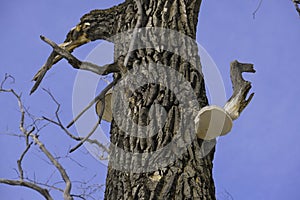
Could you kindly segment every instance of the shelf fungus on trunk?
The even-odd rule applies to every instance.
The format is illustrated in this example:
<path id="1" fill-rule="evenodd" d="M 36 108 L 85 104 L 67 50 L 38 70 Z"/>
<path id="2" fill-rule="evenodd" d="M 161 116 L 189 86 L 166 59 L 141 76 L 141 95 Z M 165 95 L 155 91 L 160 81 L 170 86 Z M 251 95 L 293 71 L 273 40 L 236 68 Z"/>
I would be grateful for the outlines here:
<path id="1" fill-rule="evenodd" d="M 230 116 L 224 109 L 220 107 L 215 105 L 210 105 L 212 106 L 206 106 L 201 109 L 195 119 L 196 133 L 198 138 L 205 140 L 210 140 L 215 138 L 219 136 L 225 135 L 229 132 L 231 131 L 232 125 L 232 120 Z"/>
<path id="2" fill-rule="evenodd" d="M 233 89 L 233 94 L 227 102 L 223 108 L 213 105 L 202 108 L 195 119 L 196 130 L 197 132 L 197 137 L 206 140 L 210 140 L 216 138 L 216 137 L 225 135 L 230 132 L 233 124 L 232 121 L 238 118 L 240 114 L 245 108 L 249 103 L 254 95 L 254 93 L 250 94 L 249 98 L 247 100 L 247 96 L 251 88 L 251 82 L 243 80 L 242 73 L 245 72 L 255 73 L 253 66 L 253 64 L 247 63 L 241 63 L 236 60 L 230 63 L 230 75 L 232 83 Z"/>
<path id="3" fill-rule="evenodd" d="M 112 99 L 113 93 L 112 95 L 112 90 L 110 90 L 106 93 L 105 98 L 105 106 L 104 111 L 102 117 L 102 119 L 108 122 L 111 122 L 112 120 L 112 114 L 113 116 L 112 112 L 113 98 Z M 96 104 L 96 111 L 97 115 L 99 115 L 101 110 L 102 110 L 102 104 L 99 100 Z"/>

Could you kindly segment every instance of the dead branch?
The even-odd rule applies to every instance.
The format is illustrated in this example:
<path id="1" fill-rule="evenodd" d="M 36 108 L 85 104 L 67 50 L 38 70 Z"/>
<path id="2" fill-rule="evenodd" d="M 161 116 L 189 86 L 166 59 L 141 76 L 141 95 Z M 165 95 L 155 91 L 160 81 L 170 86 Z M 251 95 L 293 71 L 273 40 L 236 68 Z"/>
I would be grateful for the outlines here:
<path id="1" fill-rule="evenodd" d="M 251 82 L 247 81 L 246 82 L 243 78 L 242 73 L 245 72 L 255 73 L 255 71 L 253 67 L 253 64 L 247 63 L 240 63 L 236 60 L 230 63 L 230 75 L 233 87 L 233 94 L 227 102 L 224 107 L 224 108 L 229 115 L 234 120 L 238 118 L 240 114 L 250 102 L 252 98 L 254 95 L 254 93 L 250 94 L 249 98 L 247 100 L 247 96 L 251 88 Z"/>
<path id="2" fill-rule="evenodd" d="M 2 89 L 4 88 L 4 84 L 9 80 L 7 79 L 11 79 L 11 83 L 14 83 L 15 82 L 15 78 L 12 76 L 8 74 L 5 74 L 5 76 L 3 80 L 1 82 L 0 86 L 1 92 L 8 92 L 4 90 L 6 89 Z"/>
<path id="3" fill-rule="evenodd" d="M 13 94 L 13 95 L 17 100 L 21 116 L 19 124 L 19 128 L 20 130 L 23 134 L 25 138 L 26 142 L 26 148 L 23 152 L 20 157 L 17 161 L 19 176 L 20 176 L 20 180 L 18 180 L 0 179 L 0 183 L 16 186 L 22 186 L 30 188 L 38 192 L 43 196 L 45 197 L 45 199 L 51 200 L 53 199 L 50 194 L 48 190 L 28 181 L 24 181 L 24 171 L 22 167 L 22 161 L 32 145 L 32 142 L 29 142 L 29 136 L 35 129 L 34 127 L 29 131 L 28 132 L 24 125 L 25 123 L 25 110 L 21 99 L 21 95 L 17 94 L 13 89 L 4 89 L 3 87 L 5 83 L 8 79 L 12 79 L 14 81 L 13 77 L 9 75 L 5 75 L 5 77 L 0 86 L 0 92 L 5 92 Z"/>
<path id="4" fill-rule="evenodd" d="M 98 127 L 101 120 L 101 118 L 99 118 L 99 119 L 96 124 L 95 124 L 93 128 L 90 132 L 91 133 L 86 134 L 88 135 L 82 139 L 79 144 L 78 144 L 69 151 L 69 153 L 72 153 L 73 152 L 83 145 L 84 143 L 85 142 L 92 136 Z"/>
<path id="5" fill-rule="evenodd" d="M 26 139 L 26 147 L 25 151 L 21 154 L 20 159 L 17 161 L 20 178 L 22 180 L 15 180 L 1 179 L 3 184 L 4 183 L 12 185 L 18 185 L 28 187 L 33 189 L 37 191 L 43 195 L 46 199 L 52 199 L 52 198 L 49 193 L 49 191 L 36 185 L 36 184 L 24 181 L 24 175 L 22 167 L 22 161 L 24 157 L 32 145 L 32 142 L 29 142 L 29 136 L 37 143 L 39 147 L 42 151 L 49 159 L 52 163 L 57 168 L 66 184 L 66 187 L 64 191 L 64 198 L 67 199 L 74 199 L 70 196 L 71 184 L 71 183 L 67 174 L 63 168 L 47 149 L 45 147 L 43 143 L 38 139 L 38 135 L 33 133 L 35 129 L 34 126 L 29 132 L 25 127 L 25 110 L 21 99 L 21 95 L 17 94 L 13 89 L 3 89 L 3 86 L 4 82 L 2 82 L 1 85 L 0 91 L 3 92 L 9 92 L 13 94 L 17 100 L 18 102 L 19 109 L 21 113 L 21 117 L 20 121 L 19 126 L 20 131 L 22 132 Z M 6 76 L 4 80 L 6 81 L 8 76 Z"/>
<path id="6" fill-rule="evenodd" d="M 46 117 L 43 117 L 43 119 L 59 127 L 72 139 L 76 140 L 77 141 L 81 141 L 85 139 L 82 137 L 78 137 L 74 135 L 69 131 L 68 130 L 61 122 L 60 119 L 56 119 L 59 121 L 55 121 Z M 85 140 L 91 144 L 94 144 L 98 146 L 101 149 L 103 149 L 103 151 L 109 153 L 109 149 L 103 144 L 98 141 L 98 140 L 89 139 Z"/>
<path id="7" fill-rule="evenodd" d="M 24 151 L 21 155 L 19 159 L 17 160 L 19 175 L 20 173 L 20 179 L 23 180 L 24 180 L 24 172 L 22 166 L 22 162 L 24 157 L 29 150 L 31 146 L 33 143 L 31 143 L 33 142 L 29 143 Z"/>
<path id="8" fill-rule="evenodd" d="M 103 92 L 106 92 L 104 93 L 104 97 L 99 100 L 102 105 L 102 108 L 100 112 L 98 117 L 99 117 L 97 122 L 90 133 L 84 138 L 81 141 L 81 142 L 69 151 L 71 153 L 77 149 L 81 146 L 82 146 L 83 143 L 89 139 L 96 130 L 101 121 L 104 111 L 105 105 L 105 94 L 106 94 L 108 90 Z M 103 91 L 100 93 L 101 94 Z"/>
<path id="9" fill-rule="evenodd" d="M 38 72 L 34 77 L 33 80 L 36 81 L 30 92 L 31 95 L 36 89 L 37 89 L 40 84 L 46 73 L 51 67 L 54 63 L 58 62 L 58 61 L 62 58 L 57 56 L 56 52 L 53 51 L 48 58 L 47 61 Z"/>
<path id="10" fill-rule="evenodd" d="M 49 191 L 48 190 L 37 185 L 33 183 L 21 180 L 14 180 L 4 179 L 0 179 L 0 183 L 6 184 L 14 186 L 23 186 L 34 190 L 41 194 L 45 199 L 49 200 L 53 200 L 53 199 L 49 193 Z"/>
<path id="11" fill-rule="evenodd" d="M 126 10 L 128 5 L 132 3 L 126 0 L 125 2 L 111 8 L 102 10 L 97 9 L 90 12 L 81 17 L 80 22 L 73 28 L 68 32 L 65 41 L 58 46 L 62 48 L 69 52 L 71 52 L 80 46 L 92 41 L 99 40 L 110 40 L 111 37 L 116 35 L 120 29 L 117 27 L 115 22 L 119 21 L 124 18 L 123 14 L 127 16 Z M 43 78 L 48 70 L 55 64 L 62 59 L 62 56 L 56 53 L 58 52 L 52 51 L 47 61 L 34 76 L 33 81 L 36 81 L 31 91 L 31 94 L 37 89 Z M 87 32 L 95 32 L 96 30 L 97 34 L 87 34 Z M 97 20 L 97 23 L 89 23 L 89 22 Z M 134 15 L 130 15 L 130 17 L 134 18 Z M 126 19 L 131 21 L 133 19 Z M 86 66 L 90 67 L 90 65 Z"/>
<path id="12" fill-rule="evenodd" d="M 54 157 L 47 149 L 43 143 L 39 140 L 37 135 L 33 134 L 30 135 L 34 141 L 39 147 L 41 150 L 48 158 L 55 167 L 56 167 L 65 183 L 66 184 L 63 195 L 65 200 L 73 200 L 73 198 L 70 193 L 71 192 L 72 184 L 68 175 L 65 170 L 62 166 Z"/>
<path id="13" fill-rule="evenodd" d="M 25 116 L 25 110 L 21 99 L 21 95 L 17 94 L 13 89 L 5 89 L 3 88 L 4 84 L 8 79 L 12 79 L 14 83 L 14 78 L 11 76 L 6 74 L 4 79 L 1 83 L 0 88 L 0 92 L 5 92 L 12 93 L 15 97 L 17 100 L 20 112 L 21 112 L 21 116 L 19 126 L 20 131 L 23 133 L 26 141 L 26 148 L 23 152 L 18 160 L 17 159 L 18 170 L 20 177 L 21 181 L 23 181 L 24 177 L 24 172 L 22 168 L 22 161 L 24 157 L 29 150 L 33 142 L 29 143 L 29 138 L 28 140 L 29 134 L 30 134 L 35 130 L 34 126 L 31 131 L 28 132 L 24 126 Z"/>
<path id="14" fill-rule="evenodd" d="M 47 188 L 55 190 L 63 193 L 64 191 L 64 190 L 58 187 L 54 186 L 56 183 L 52 185 L 50 185 L 49 186 L 48 181 L 45 183 L 39 182 L 35 180 L 29 179 L 31 178 L 26 178 L 27 181 L 38 185 L 41 186 L 47 187 Z"/>
<path id="15" fill-rule="evenodd" d="M 115 78 L 113 82 L 110 83 L 107 87 L 103 89 L 99 95 L 86 107 L 87 109 L 84 109 L 82 113 L 81 111 L 82 114 L 93 105 L 95 102 L 100 101 L 101 104 L 102 102 L 102 108 L 98 116 L 99 117 L 97 122 L 90 133 L 84 138 L 83 139 L 80 143 L 70 150 L 70 153 L 74 152 L 77 149 L 81 146 L 82 146 L 83 143 L 89 139 L 96 130 L 102 119 L 103 113 L 104 113 L 105 103 L 105 94 L 117 83 L 119 78 Z M 81 116 L 79 113 L 78 118 L 76 118 L 69 124 L 71 125 Z"/>
<path id="16" fill-rule="evenodd" d="M 253 19 L 255 19 L 256 15 L 256 14 L 260 8 L 262 4 L 263 0 L 260 0 L 258 6 L 257 7 L 252 14 L 253 15 Z"/>
<path id="17" fill-rule="evenodd" d="M 125 73 L 123 63 L 123 56 L 120 56 L 117 60 L 117 61 L 111 64 L 106 65 L 102 67 L 99 66 L 89 62 L 83 62 L 78 59 L 69 52 L 59 46 L 54 42 L 43 36 L 41 36 L 41 39 L 51 46 L 52 46 L 53 50 L 64 58 L 68 60 L 68 61 L 74 68 L 79 69 L 87 70 L 95 73 L 101 75 L 106 75 L 110 73 L 122 72 Z M 115 78 L 113 82 L 106 87 L 95 99 L 90 102 L 87 107 L 83 109 L 83 111 L 76 116 L 74 120 L 70 122 L 70 124 L 66 127 L 68 128 L 74 124 L 92 105 L 98 101 L 102 101 L 104 102 L 105 95 L 117 82 L 119 78 Z M 91 133 L 87 135 L 92 135 L 92 132 L 96 130 L 95 127 L 94 127 Z M 82 145 L 81 143 L 77 148 Z M 101 121 L 102 116 L 99 120 Z M 127 56 L 130 53 L 128 52 Z M 85 142 L 87 138 L 85 138 Z M 74 149 L 70 151 L 74 151 Z"/>
<path id="18" fill-rule="evenodd" d="M 94 144 L 98 146 L 99 148 L 108 153 L 109 151 L 109 150 L 105 145 L 101 144 L 98 140 L 94 140 L 90 139 L 89 138 L 85 139 L 82 137 L 78 137 L 71 133 L 63 124 L 60 118 L 59 113 L 60 109 L 60 105 L 59 103 L 50 91 L 43 88 L 43 89 L 51 98 L 57 106 L 55 113 L 55 116 L 57 121 L 55 121 L 44 116 L 43 115 L 43 119 L 59 127 L 72 139 L 78 141 L 82 141 L 84 140 L 92 144 Z M 98 121 L 97 124 L 99 123 Z"/>
<path id="19" fill-rule="evenodd" d="M 90 71 L 99 75 L 105 75 L 116 72 L 120 72 L 119 67 L 117 62 L 110 64 L 105 65 L 102 67 L 99 66 L 95 64 L 88 62 L 81 61 L 71 54 L 70 52 L 56 44 L 56 43 L 47 38 L 43 36 L 40 36 L 42 40 L 48 44 L 52 47 L 54 52 L 55 52 L 64 58 L 76 69 L 80 69 Z"/>
<path id="20" fill-rule="evenodd" d="M 26 129 L 24 128 L 24 124 L 25 112 L 24 107 L 21 100 L 21 95 L 17 94 L 14 90 L 15 89 L 4 89 L 3 87 L 5 83 L 8 79 L 12 79 L 14 82 L 14 78 L 11 76 L 6 74 L 4 79 L 1 83 L 0 88 L 0 92 L 2 92 L 11 93 L 17 100 L 18 104 L 21 114 L 20 123 L 19 128 L 24 135 L 28 134 L 27 133 Z M 26 143 L 28 144 L 28 140 Z"/>

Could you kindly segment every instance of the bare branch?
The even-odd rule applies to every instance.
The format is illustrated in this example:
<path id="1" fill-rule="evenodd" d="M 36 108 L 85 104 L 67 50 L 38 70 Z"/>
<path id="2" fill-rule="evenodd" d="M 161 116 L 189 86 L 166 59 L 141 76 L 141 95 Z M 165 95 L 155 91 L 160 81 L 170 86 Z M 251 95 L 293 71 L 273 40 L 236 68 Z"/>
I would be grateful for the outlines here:
<path id="1" fill-rule="evenodd" d="M 19 176 L 20 180 L 0 179 L 0 183 L 11 185 L 27 187 L 38 192 L 46 198 L 44 199 L 53 199 L 50 194 L 49 190 L 54 189 L 63 192 L 64 198 L 70 200 L 74 197 L 80 198 L 84 199 L 84 195 L 80 194 L 79 195 L 70 193 L 72 184 L 65 170 L 54 156 L 48 151 L 44 145 L 38 138 L 37 134 L 39 131 L 38 129 L 36 133 L 32 133 L 36 130 L 36 125 L 32 124 L 27 127 L 31 127 L 31 130 L 27 130 L 25 123 L 25 118 L 31 114 L 26 110 L 24 106 L 20 95 L 16 93 L 13 89 L 4 89 L 4 84 L 10 79 L 14 80 L 12 76 L 6 75 L 4 79 L 0 84 L 0 92 L 4 92 L 11 93 L 17 99 L 18 105 L 20 112 L 21 118 L 19 124 L 19 128 L 22 134 L 13 134 L 15 136 L 23 138 L 26 142 L 26 148 L 22 153 L 17 161 L 17 168 L 16 170 Z M 40 149 L 42 153 L 44 153 L 49 160 L 49 164 L 54 165 L 61 176 L 65 185 L 64 190 L 53 185 L 49 185 L 48 182 L 50 179 L 45 183 L 40 183 L 36 181 L 35 174 L 33 180 L 31 180 L 24 176 L 24 171 L 22 165 L 23 160 L 28 153 L 33 143 L 31 139 L 37 144 Z M 71 136 L 67 129 L 63 126 L 61 121 L 59 117 L 59 113 L 60 105 L 51 93 L 50 91 L 45 90 L 51 97 L 53 101 L 57 104 L 56 115 L 58 122 L 46 120 L 60 126 L 67 133 Z M 103 149 L 108 149 L 103 145 L 97 141 L 86 139 L 89 142 L 96 144 Z M 84 138 L 77 137 L 76 139 L 79 141 L 85 141 Z M 41 120 L 45 120 L 45 117 L 41 119 Z M 43 188 L 44 185 L 47 188 Z"/>
<path id="2" fill-rule="evenodd" d="M 14 79 L 11 75 L 7 75 L 6 73 L 4 80 L 1 82 L 0 87 L 0 92 L 4 92 L 11 93 L 17 100 L 20 112 L 21 112 L 21 116 L 19 126 L 19 128 L 24 135 L 27 136 L 28 136 L 28 133 L 25 127 L 24 126 L 25 115 L 25 111 L 21 98 L 21 94 L 17 94 L 14 90 L 15 89 L 4 89 L 3 86 L 8 79 L 12 79 L 14 83 Z M 26 145 L 30 144 L 29 143 L 27 139 L 26 140 Z M 33 129 L 31 132 L 34 131 Z"/>
<path id="3" fill-rule="evenodd" d="M 252 14 L 253 15 L 253 19 L 255 19 L 256 15 L 256 14 L 260 8 L 262 4 L 263 0 L 260 0 L 260 1 L 257 7 Z"/>
<path id="4" fill-rule="evenodd" d="M 41 194 L 45 199 L 49 200 L 53 200 L 53 199 L 49 193 L 49 191 L 48 190 L 37 185 L 33 183 L 21 180 L 14 180 L 4 179 L 0 179 L 0 183 L 1 183 L 14 186 L 23 186 L 34 190 Z"/>
<path id="5" fill-rule="evenodd" d="M 8 74 L 5 74 L 5 76 L 0 85 L 0 89 L 3 90 L 5 90 L 3 88 L 4 84 L 9 80 L 7 79 L 11 79 L 13 84 L 15 82 L 15 78 L 12 76 Z"/>
<path id="6" fill-rule="evenodd" d="M 242 73 L 245 72 L 255 73 L 255 71 L 253 67 L 253 64 L 245 63 L 240 63 L 236 60 L 230 63 L 230 75 L 233 87 L 233 94 L 227 102 L 224 108 L 229 115 L 234 120 L 238 118 L 240 114 L 249 103 L 254 95 L 254 93 L 250 94 L 249 98 L 247 100 L 247 95 L 251 88 L 251 82 L 243 80 Z"/>
<path id="7" fill-rule="evenodd" d="M 81 141 L 81 142 L 69 151 L 71 153 L 77 149 L 81 146 L 82 146 L 84 142 L 88 140 L 96 130 L 101 121 L 104 111 L 105 105 L 105 98 L 104 98 L 100 98 L 100 103 L 102 103 L 102 108 L 100 112 L 98 117 L 99 117 L 97 122 L 90 133 L 84 138 Z M 104 92 L 104 97 L 106 96 L 105 95 L 108 90 L 106 91 L 103 90 L 100 94 L 103 92 Z"/>
<path id="8" fill-rule="evenodd" d="M 24 151 L 21 155 L 19 159 L 18 161 L 17 159 L 18 168 L 20 175 L 20 179 L 23 180 L 24 178 L 24 173 L 22 167 L 22 162 L 24 157 L 29 150 L 31 146 L 33 143 L 32 141 L 31 143 L 27 145 L 26 149 Z"/>
<path id="9" fill-rule="evenodd" d="M 55 125 L 60 127 L 69 137 L 77 141 L 80 141 L 84 139 L 83 137 L 78 137 L 69 132 L 67 128 L 63 126 L 63 125 L 60 121 L 58 122 L 53 120 L 46 117 L 44 117 L 44 119 Z M 97 140 L 87 139 L 87 143 L 88 141 L 89 143 L 97 145 L 100 149 L 102 149 L 106 152 L 107 152 L 108 154 L 109 150 L 106 146 L 102 144 Z"/>
<path id="10" fill-rule="evenodd" d="M 43 117 L 43 120 L 44 119 L 51 123 L 60 127 L 68 136 L 77 141 L 81 141 L 77 146 L 70 150 L 70 153 L 74 151 L 74 150 L 78 148 L 86 141 L 92 144 L 96 144 L 99 148 L 104 150 L 104 151 L 108 153 L 109 151 L 107 147 L 99 142 L 100 141 L 88 139 L 94 132 L 98 126 L 98 124 L 101 122 L 97 121 L 97 123 L 92 130 L 88 136 L 84 138 L 80 137 L 78 137 L 69 132 L 65 126 L 62 123 L 59 116 L 60 105 L 50 91 L 43 88 L 44 91 L 50 96 L 57 106 L 55 113 L 57 121 L 52 120 L 46 117 Z M 99 119 L 101 119 L 100 116 Z M 102 112 L 102 114 L 101 117 L 103 114 Z M 104 113 L 104 110 L 103 111 Z"/>
<path id="11" fill-rule="evenodd" d="M 89 139 L 89 137 L 91 137 L 98 127 L 101 120 L 101 118 L 99 118 L 99 119 L 95 125 L 94 126 L 90 133 L 84 138 L 81 140 L 81 142 L 74 147 L 69 151 L 71 153 L 78 149 L 81 145 Z"/>
<path id="12" fill-rule="evenodd" d="M 11 76 L 6 74 L 4 79 L 1 83 L 0 88 L 0 92 L 5 92 L 13 94 L 17 100 L 19 109 L 21 113 L 21 116 L 19 126 L 20 131 L 23 133 L 26 138 L 26 146 L 29 146 L 29 139 L 28 141 L 29 134 L 31 134 L 35 129 L 35 127 L 32 127 L 31 131 L 28 132 L 24 125 L 25 123 L 25 117 L 26 111 L 22 102 L 21 95 L 22 94 L 18 94 L 13 90 L 15 89 L 4 89 L 3 86 L 5 82 L 9 79 L 12 79 L 14 83 L 14 78 Z"/>
<path id="13" fill-rule="evenodd" d="M 31 94 L 37 89 L 40 84 L 46 73 L 51 67 L 54 63 L 58 62 L 61 58 L 61 57 L 62 56 L 58 57 L 56 52 L 52 51 L 52 52 L 48 58 L 46 62 L 34 77 L 33 80 L 36 81 L 30 92 L 30 94 Z"/>
<path id="14" fill-rule="evenodd" d="M 40 36 L 42 40 L 48 44 L 52 47 L 54 51 L 67 60 L 74 68 L 79 69 L 90 71 L 95 73 L 99 75 L 106 75 L 115 72 L 120 72 L 119 67 L 117 62 L 110 64 L 105 65 L 102 67 L 99 66 L 95 64 L 88 62 L 84 62 L 79 60 L 68 51 L 65 49 L 64 49 L 58 45 L 54 42 L 47 38 L 43 36 Z"/>
<path id="15" fill-rule="evenodd" d="M 54 189 L 52 190 L 56 190 L 63 193 L 64 191 L 64 190 L 55 186 L 54 185 L 56 184 L 50 185 L 46 182 L 46 183 L 37 182 L 36 180 L 32 180 L 28 178 L 25 179 L 32 183 L 42 186 L 49 188 L 49 190 Z"/>
<path id="16" fill-rule="evenodd" d="M 70 180 L 68 175 L 65 170 L 61 165 L 54 157 L 46 148 L 44 144 L 38 139 L 37 135 L 33 134 L 29 135 L 32 137 L 36 144 L 38 144 L 38 145 L 41 150 L 48 158 L 55 167 L 56 167 L 60 174 L 66 185 L 65 189 L 64 190 L 64 194 L 63 192 L 64 199 L 69 200 L 73 200 L 73 197 L 70 195 L 72 184 Z"/>

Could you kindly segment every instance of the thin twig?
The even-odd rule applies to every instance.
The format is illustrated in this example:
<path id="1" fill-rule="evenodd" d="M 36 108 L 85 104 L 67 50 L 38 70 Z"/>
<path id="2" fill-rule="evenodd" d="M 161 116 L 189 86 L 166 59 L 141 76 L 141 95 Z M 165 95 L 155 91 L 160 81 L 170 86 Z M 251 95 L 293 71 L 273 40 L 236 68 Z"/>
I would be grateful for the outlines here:
<path id="1" fill-rule="evenodd" d="M 105 98 L 105 94 L 119 81 L 121 77 L 119 76 L 117 76 L 113 81 L 102 90 L 100 94 L 95 97 L 79 114 L 67 125 L 67 128 L 70 128 L 84 113 L 93 105 L 98 101 Z"/>
<path id="2" fill-rule="evenodd" d="M 0 85 L 0 87 L 2 90 L 5 83 L 6 83 L 8 79 L 11 79 L 13 81 L 10 83 L 14 83 L 15 82 L 15 78 L 12 76 L 8 74 L 5 74 L 5 76 Z"/>
<path id="3" fill-rule="evenodd" d="M 73 152 L 81 146 L 82 146 L 84 142 L 88 140 L 96 130 L 101 121 L 104 111 L 105 105 L 105 98 L 101 98 L 100 101 L 100 102 L 102 105 L 101 110 L 98 117 L 99 117 L 97 122 L 90 133 L 84 138 L 81 140 L 82 141 L 68 152 L 72 153 Z"/>
<path id="4" fill-rule="evenodd" d="M 56 184 L 50 185 L 46 183 L 37 182 L 37 181 L 29 179 L 30 178 L 26 178 L 26 180 L 28 180 L 30 182 L 37 184 L 41 186 L 44 186 L 50 189 L 56 190 L 63 193 L 64 191 L 64 190 L 55 186 L 54 185 Z"/>
<path id="5" fill-rule="evenodd" d="M 39 86 L 42 80 L 47 72 L 51 67 L 52 65 L 61 59 L 61 56 L 57 56 L 57 53 L 53 51 L 52 52 L 48 58 L 46 62 L 42 67 L 37 73 L 34 77 L 33 79 L 35 82 L 35 83 L 30 92 L 30 94 L 31 94 L 36 91 L 36 90 Z"/>
<path id="6" fill-rule="evenodd" d="M 99 119 L 95 125 L 94 126 L 90 133 L 84 138 L 81 140 L 79 144 L 78 144 L 69 151 L 71 153 L 78 149 L 79 147 L 83 145 L 83 143 L 89 139 L 89 137 L 91 137 L 98 127 L 101 120 L 100 117 Z"/>
<path id="7" fill-rule="evenodd" d="M 53 199 L 50 194 L 49 189 L 54 189 L 63 192 L 64 195 L 64 199 L 71 200 L 75 197 L 83 199 L 84 195 L 71 194 L 71 188 L 72 184 L 65 170 L 54 156 L 48 151 L 44 145 L 39 139 L 37 134 L 39 130 L 34 134 L 35 129 L 35 125 L 30 125 L 31 129 L 30 132 L 25 125 L 25 118 L 30 115 L 25 108 L 20 95 L 16 93 L 13 89 L 4 89 L 4 84 L 10 79 L 14 80 L 12 76 L 6 75 L 4 79 L 0 84 L 0 92 L 12 93 L 17 100 L 19 108 L 21 114 L 21 118 L 19 124 L 19 128 L 23 134 L 15 135 L 16 136 L 21 137 L 25 139 L 26 143 L 26 148 L 22 153 L 17 161 L 17 165 L 18 169 L 16 169 L 20 179 L 18 180 L 0 179 L 0 183 L 17 186 L 21 186 L 29 188 L 38 192 L 46 199 L 51 200 Z M 30 142 L 31 137 L 40 149 L 46 156 L 50 160 L 49 164 L 54 165 L 60 174 L 65 184 L 64 190 L 61 189 L 53 185 L 49 185 L 47 180 L 46 184 L 37 182 L 35 175 L 35 173 L 32 181 L 24 175 L 24 171 L 22 167 L 22 162 L 32 146 L 33 142 Z M 57 105 L 56 115 L 60 125 L 63 127 L 58 115 L 60 106 L 58 102 L 51 93 L 47 91 Z M 82 140 L 85 138 L 80 138 L 77 140 Z M 66 132 L 67 130 L 65 127 L 64 129 Z M 42 120 L 46 120 L 43 117 Z M 44 185 L 47 188 L 43 188 Z"/>
<path id="8" fill-rule="evenodd" d="M 24 157 L 29 150 L 30 148 L 33 143 L 34 142 L 32 142 L 28 144 L 26 148 L 23 152 L 20 157 L 17 161 L 18 169 L 20 176 L 20 178 L 23 182 L 24 176 L 24 172 L 22 166 L 22 162 Z"/>
<path id="9" fill-rule="evenodd" d="M 260 8 L 262 4 L 262 1 L 264 0 L 260 0 L 260 1 L 257 7 L 252 14 L 253 16 L 253 20 L 254 18 L 255 20 L 256 14 Z"/>
<path id="10" fill-rule="evenodd" d="M 55 113 L 55 114 L 57 121 L 55 121 L 44 116 L 43 115 L 43 119 L 59 127 L 71 138 L 77 141 L 81 141 L 85 139 L 82 137 L 78 137 L 72 134 L 63 124 L 61 120 L 59 115 L 60 105 L 59 103 L 50 91 L 43 88 L 43 89 L 51 98 L 57 106 Z M 108 153 L 109 151 L 109 150 L 106 146 L 102 144 L 97 140 L 93 140 L 88 138 L 84 140 L 92 144 L 96 144 L 99 148 Z"/>
<path id="11" fill-rule="evenodd" d="M 59 46 L 54 42 L 47 38 L 41 35 L 41 39 L 54 48 L 52 49 L 67 60 L 74 68 L 79 69 L 87 70 L 96 73 L 100 75 L 106 75 L 110 73 L 121 72 L 120 68 L 122 68 L 122 64 L 120 64 L 120 60 L 122 60 L 122 56 L 115 62 L 111 64 L 106 65 L 102 67 L 99 66 L 92 63 L 87 62 L 83 62 L 79 60 L 69 52 Z M 97 102 L 97 101 L 105 98 L 105 94 L 116 84 L 119 78 L 115 78 L 113 82 L 106 86 L 106 88 L 96 97 L 92 100 L 84 110 L 77 115 L 73 121 L 71 121 L 67 128 L 71 127 L 93 104 Z"/>
<path id="12" fill-rule="evenodd" d="M 63 125 L 60 121 L 60 119 L 57 120 L 59 120 L 58 122 L 53 120 L 46 117 L 44 117 L 42 118 L 49 122 L 59 127 L 71 138 L 77 141 L 80 141 L 84 139 L 83 137 L 78 137 L 74 135 L 65 127 Z M 89 144 L 94 144 L 98 146 L 99 148 L 108 153 L 109 151 L 109 150 L 105 145 L 101 144 L 98 140 L 88 139 L 87 142 L 91 143 Z"/>

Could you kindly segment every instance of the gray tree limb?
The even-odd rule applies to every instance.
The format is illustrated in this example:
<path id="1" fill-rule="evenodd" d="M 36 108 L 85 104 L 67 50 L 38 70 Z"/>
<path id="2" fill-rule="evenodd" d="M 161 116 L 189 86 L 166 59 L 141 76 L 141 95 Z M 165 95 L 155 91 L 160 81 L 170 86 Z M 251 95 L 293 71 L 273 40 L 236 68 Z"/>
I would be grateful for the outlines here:
<path id="1" fill-rule="evenodd" d="M 46 200 L 53 200 L 53 199 L 49 193 L 49 191 L 48 190 L 37 185 L 33 183 L 27 181 L 21 180 L 14 180 L 4 179 L 0 179 L 0 183 L 1 183 L 14 186 L 23 186 L 34 190 L 41 194 Z"/>

